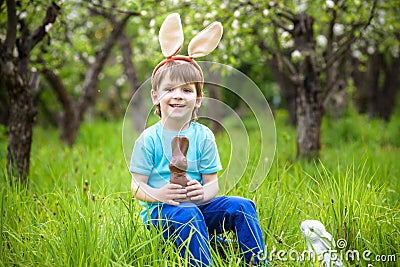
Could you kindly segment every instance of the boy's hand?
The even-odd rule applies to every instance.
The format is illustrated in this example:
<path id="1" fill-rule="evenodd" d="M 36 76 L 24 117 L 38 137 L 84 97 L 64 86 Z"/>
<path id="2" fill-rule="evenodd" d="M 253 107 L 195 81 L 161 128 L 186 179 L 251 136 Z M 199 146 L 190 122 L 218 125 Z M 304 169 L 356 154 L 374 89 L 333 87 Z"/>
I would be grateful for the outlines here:
<path id="1" fill-rule="evenodd" d="M 202 185 L 196 180 L 190 180 L 187 184 L 186 188 L 188 201 L 202 201 L 204 198 L 204 189 Z"/>
<path id="2" fill-rule="evenodd" d="M 186 199 L 186 197 L 187 189 L 183 188 L 181 185 L 168 183 L 164 186 L 160 188 L 157 197 L 161 202 L 172 205 L 177 206 L 182 202 L 183 202 L 182 199 Z"/>

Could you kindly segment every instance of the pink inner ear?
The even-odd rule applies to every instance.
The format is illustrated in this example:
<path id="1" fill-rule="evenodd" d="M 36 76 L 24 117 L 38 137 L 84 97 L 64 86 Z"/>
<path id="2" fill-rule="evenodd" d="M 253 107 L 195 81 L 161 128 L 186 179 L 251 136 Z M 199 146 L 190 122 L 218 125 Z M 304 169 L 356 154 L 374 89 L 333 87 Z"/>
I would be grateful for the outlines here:
<path id="1" fill-rule="evenodd" d="M 183 44 L 183 39 L 184 41 L 182 26 L 179 14 L 173 13 L 168 16 L 164 21 L 160 29 L 159 36 L 159 40 L 161 47 L 162 52 L 165 57 L 170 57 L 177 54 L 180 50 Z"/>
<path id="2" fill-rule="evenodd" d="M 195 58 L 205 56 L 214 50 L 218 45 L 222 36 L 223 30 L 222 24 L 219 22 L 214 22 L 211 24 L 196 35 L 190 42 L 188 48 L 189 56 Z"/>

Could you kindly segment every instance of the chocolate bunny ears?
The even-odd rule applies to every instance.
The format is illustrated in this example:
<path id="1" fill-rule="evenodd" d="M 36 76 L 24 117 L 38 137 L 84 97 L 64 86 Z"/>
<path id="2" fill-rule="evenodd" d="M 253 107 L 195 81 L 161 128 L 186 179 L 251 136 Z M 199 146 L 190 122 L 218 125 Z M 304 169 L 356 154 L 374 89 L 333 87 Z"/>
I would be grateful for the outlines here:
<path id="1" fill-rule="evenodd" d="M 184 38 L 181 21 L 180 17 L 178 13 L 172 13 L 166 17 L 159 31 L 159 40 L 162 52 L 166 59 L 159 63 L 154 70 L 152 76 L 153 77 L 159 68 L 167 62 L 173 60 L 184 60 L 193 63 L 203 76 L 201 68 L 193 59 L 207 55 L 217 47 L 222 36 L 223 30 L 222 24 L 219 22 L 214 22 L 193 37 L 188 46 L 188 56 L 177 55 L 183 45 Z"/>

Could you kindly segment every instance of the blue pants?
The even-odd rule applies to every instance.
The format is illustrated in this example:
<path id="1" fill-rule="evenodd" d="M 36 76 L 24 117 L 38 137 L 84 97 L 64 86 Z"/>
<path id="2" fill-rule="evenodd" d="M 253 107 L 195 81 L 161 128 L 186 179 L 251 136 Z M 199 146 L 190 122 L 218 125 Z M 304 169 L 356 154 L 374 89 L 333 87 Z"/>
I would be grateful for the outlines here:
<path id="1" fill-rule="evenodd" d="M 164 204 L 158 209 L 154 210 L 151 216 L 152 224 L 157 227 L 162 227 L 164 238 L 176 237 L 176 244 L 180 250 L 181 257 L 185 257 L 187 252 L 191 266 L 210 266 L 212 262 L 209 244 L 209 237 L 208 233 L 214 233 L 219 234 L 226 230 L 234 231 L 239 242 L 239 245 L 247 263 L 251 261 L 255 264 L 266 265 L 266 263 L 260 262 L 256 255 L 264 252 L 264 245 L 259 221 L 257 216 L 255 204 L 251 201 L 240 197 L 223 196 L 215 198 L 206 204 L 198 206 L 192 203 L 182 203 L 178 206 Z"/>

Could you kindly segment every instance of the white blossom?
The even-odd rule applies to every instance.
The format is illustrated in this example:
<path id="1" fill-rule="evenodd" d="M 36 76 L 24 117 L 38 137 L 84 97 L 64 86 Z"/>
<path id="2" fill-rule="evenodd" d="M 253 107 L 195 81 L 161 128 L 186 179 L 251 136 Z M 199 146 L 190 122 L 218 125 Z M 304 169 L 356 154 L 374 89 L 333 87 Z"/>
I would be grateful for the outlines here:
<path id="1" fill-rule="evenodd" d="M 45 31 L 46 33 L 49 32 L 52 27 L 52 25 L 54 24 L 50 23 L 46 25 L 45 26 Z"/>
<path id="2" fill-rule="evenodd" d="M 155 19 L 151 19 L 149 25 L 150 27 L 154 27 L 156 23 Z"/>
<path id="3" fill-rule="evenodd" d="M 290 38 L 287 42 L 283 42 L 283 44 L 282 44 L 284 48 L 289 48 L 293 47 L 294 43 L 295 42 L 291 39 Z"/>
<path id="4" fill-rule="evenodd" d="M 27 13 L 28 12 L 24 11 L 20 13 L 19 18 L 22 19 L 26 18 L 27 17 Z"/>
<path id="5" fill-rule="evenodd" d="M 370 46 L 367 48 L 368 55 L 369 53 L 370 55 L 374 54 L 376 49 L 374 48 L 376 47 Z"/>
<path id="6" fill-rule="evenodd" d="M 296 10 L 298 13 L 302 13 L 306 11 L 307 7 L 307 3 L 303 2 L 305 3 L 302 3 L 296 6 Z"/>
<path id="7" fill-rule="evenodd" d="M 360 59 L 362 57 L 362 53 L 358 50 L 354 50 L 352 53 L 352 56 L 355 58 Z"/>
<path id="8" fill-rule="evenodd" d="M 143 16 L 146 16 L 147 15 L 147 11 L 145 10 L 143 10 L 139 13 Z"/>
<path id="9" fill-rule="evenodd" d="M 300 58 L 302 56 L 300 51 L 299 50 L 295 50 L 291 53 L 291 57 L 294 58 Z"/>
<path id="10" fill-rule="evenodd" d="M 336 5 L 335 4 L 332 0 L 327 0 L 326 3 L 326 4 L 328 8 L 332 8 Z"/>
<path id="11" fill-rule="evenodd" d="M 393 57 L 399 57 L 400 54 L 399 51 L 400 53 L 399 49 L 400 51 L 398 44 L 397 46 L 393 46 L 391 50 L 391 53 Z"/>
<path id="12" fill-rule="evenodd" d="M 194 18 L 196 19 L 200 19 L 201 18 L 201 14 L 199 13 L 195 13 Z"/>
<path id="13" fill-rule="evenodd" d="M 79 17 L 79 15 L 77 11 L 73 10 L 67 14 L 67 20 L 73 20 Z"/>
<path id="14" fill-rule="evenodd" d="M 381 16 L 378 17 L 379 24 L 383 25 L 384 23 L 385 25 L 385 17 Z"/>
<path id="15" fill-rule="evenodd" d="M 285 31 L 283 31 L 281 35 L 283 39 L 284 38 L 285 38 L 289 36 L 290 35 L 289 32 Z"/>
<path id="16" fill-rule="evenodd" d="M 123 85 L 125 81 L 125 77 L 123 76 L 122 76 L 116 80 L 116 85 L 118 86 L 122 86 Z"/>
<path id="17" fill-rule="evenodd" d="M 269 14 L 269 10 L 268 9 L 264 9 L 263 12 L 263 14 L 266 18 Z"/>
<path id="18" fill-rule="evenodd" d="M 324 35 L 321 35 L 317 36 L 316 40 L 319 46 L 324 47 L 327 45 L 327 39 Z"/>
<path id="19" fill-rule="evenodd" d="M 212 13 L 206 13 L 205 18 L 210 19 L 212 19 L 214 16 L 214 14 Z"/>
<path id="20" fill-rule="evenodd" d="M 95 62 L 95 57 L 94 56 L 90 56 L 88 59 L 88 61 L 91 65 L 92 64 Z"/>
<path id="21" fill-rule="evenodd" d="M 333 28 L 334 33 L 337 35 L 342 35 L 344 32 L 344 28 L 345 28 L 343 24 L 335 24 Z"/>
<path id="22" fill-rule="evenodd" d="M 234 17 L 236 18 L 240 16 L 240 11 L 238 10 L 237 9 L 234 13 Z"/>
<path id="23" fill-rule="evenodd" d="M 239 27 L 239 23 L 237 19 L 234 19 L 232 23 L 232 27 L 235 29 L 238 29 Z"/>
<path id="24" fill-rule="evenodd" d="M 385 22 L 386 12 L 383 10 L 381 9 L 377 11 L 377 17 L 379 24 L 384 24 Z"/>

